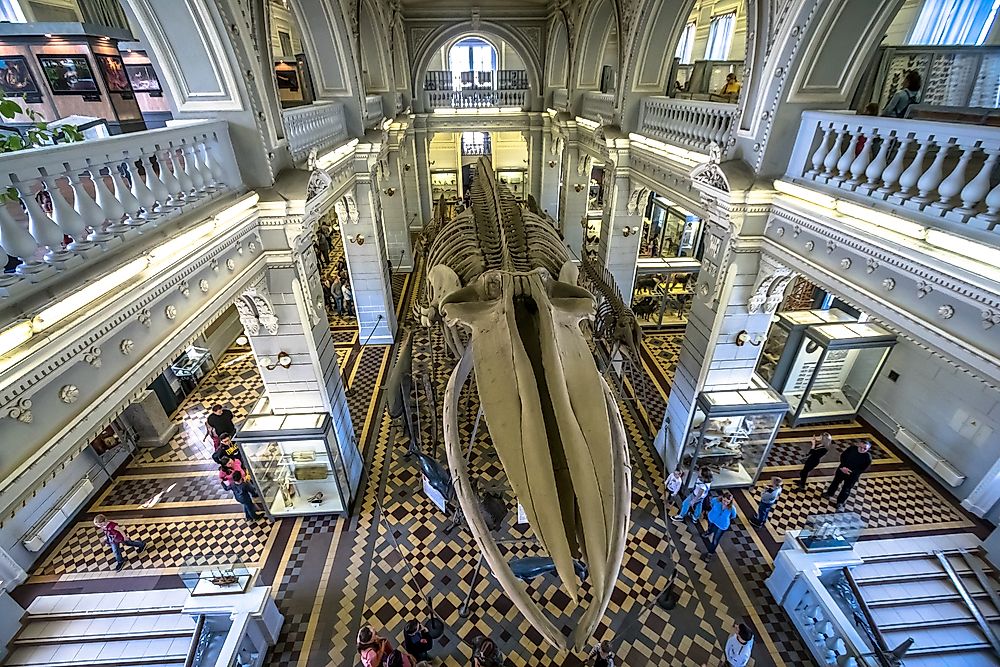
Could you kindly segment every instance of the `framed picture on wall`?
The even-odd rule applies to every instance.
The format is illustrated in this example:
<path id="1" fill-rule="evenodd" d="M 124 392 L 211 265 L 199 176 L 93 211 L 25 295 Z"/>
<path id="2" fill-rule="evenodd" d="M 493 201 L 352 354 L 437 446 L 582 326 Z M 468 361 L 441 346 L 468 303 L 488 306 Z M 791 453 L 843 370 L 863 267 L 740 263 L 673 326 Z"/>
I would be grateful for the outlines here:
<path id="1" fill-rule="evenodd" d="M 151 64 L 126 64 L 124 67 L 133 91 L 138 92 L 153 93 L 157 94 L 162 93 L 162 87 Z"/>
<path id="2" fill-rule="evenodd" d="M 130 85 L 122 58 L 120 56 L 102 55 L 96 55 L 97 61 L 104 76 L 106 85 L 109 91 L 113 93 L 132 93 L 132 89 Z"/>
<path id="3" fill-rule="evenodd" d="M 56 95 L 92 95 L 99 90 L 89 60 L 83 54 L 56 55 L 45 54 L 37 56 L 52 93 Z"/>
<path id="4" fill-rule="evenodd" d="M 275 68 L 275 74 L 278 89 L 283 89 L 292 92 L 299 92 L 300 86 L 298 72 L 294 67 L 284 63 L 278 63 Z"/>
<path id="5" fill-rule="evenodd" d="M 41 92 L 36 81 L 30 71 L 26 57 L 21 56 L 2 56 L 0 60 L 0 89 L 7 97 L 23 96 L 27 102 L 41 102 Z"/>

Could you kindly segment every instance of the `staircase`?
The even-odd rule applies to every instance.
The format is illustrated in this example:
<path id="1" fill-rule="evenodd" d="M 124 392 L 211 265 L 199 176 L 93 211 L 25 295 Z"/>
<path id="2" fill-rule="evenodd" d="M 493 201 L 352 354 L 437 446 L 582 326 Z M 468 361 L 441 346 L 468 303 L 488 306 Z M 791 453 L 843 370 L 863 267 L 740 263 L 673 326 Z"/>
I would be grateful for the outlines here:
<path id="1" fill-rule="evenodd" d="M 185 589 L 80 595 L 47 596 L 36 599 L 28 609 L 21 630 L 12 641 L 4 665 L 11 667 L 80 667 L 87 665 L 118 667 L 183 667 L 189 655 L 197 628 L 197 620 L 181 612 L 189 592 Z"/>
<path id="2" fill-rule="evenodd" d="M 865 557 L 865 564 L 852 567 L 851 574 L 890 650 L 911 637 L 914 642 L 903 658 L 905 667 L 994 667 L 1000 665 L 1000 595 L 1000 575 L 989 565 L 981 549 L 940 551 L 934 553 Z"/>

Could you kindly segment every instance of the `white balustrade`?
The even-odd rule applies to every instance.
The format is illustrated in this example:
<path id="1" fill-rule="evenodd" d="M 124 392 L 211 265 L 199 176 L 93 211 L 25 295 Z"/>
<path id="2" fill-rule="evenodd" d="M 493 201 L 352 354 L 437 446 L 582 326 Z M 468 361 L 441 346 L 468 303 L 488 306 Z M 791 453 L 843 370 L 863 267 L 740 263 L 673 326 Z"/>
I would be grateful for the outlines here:
<path id="1" fill-rule="evenodd" d="M 460 91 L 424 91 L 425 97 L 425 108 L 430 109 L 452 108 L 456 109 L 513 108 L 523 109 L 525 105 L 527 90 L 515 90 L 469 89 Z"/>
<path id="2" fill-rule="evenodd" d="M 381 122 L 384 117 L 383 106 L 383 101 L 381 95 L 367 95 L 365 99 L 365 112 L 364 127 L 370 128 Z"/>
<path id="3" fill-rule="evenodd" d="M 6 288 L 24 279 L 36 282 L 84 262 L 86 258 L 126 242 L 129 235 L 142 232 L 145 225 L 158 227 L 212 198 L 217 192 L 242 185 L 225 121 L 196 121 L 165 128 L 0 155 L 0 192 L 8 192 L 0 208 L 0 261 L 13 256 L 21 260 L 14 274 L 0 275 L 0 286 Z"/>
<path id="4" fill-rule="evenodd" d="M 317 102 L 313 104 L 282 110 L 282 120 L 292 157 L 295 163 L 300 164 L 305 161 L 311 150 L 316 149 L 317 154 L 322 154 L 349 139 L 343 104 L 339 103 Z"/>
<path id="5" fill-rule="evenodd" d="M 609 124 L 612 121 L 614 109 L 614 95 L 610 93 L 603 93 L 596 91 L 588 91 L 584 93 L 583 98 L 580 115 L 585 118 L 596 121 L 602 121 Z"/>
<path id="6" fill-rule="evenodd" d="M 713 144 L 724 146 L 729 139 L 737 106 L 731 104 L 653 96 L 644 98 L 642 104 L 639 133 L 653 139 L 703 153 L 707 153 Z M 839 153 L 835 157 L 835 164 L 839 157 Z M 823 159 L 828 156 L 824 152 Z"/>
<path id="7" fill-rule="evenodd" d="M 964 124 L 855 115 L 849 112 L 806 111 L 803 116 L 787 172 L 788 178 L 851 193 L 847 198 L 882 202 L 889 207 L 900 207 L 919 214 L 922 219 L 941 218 L 976 228 L 1000 232 L 1000 175 L 996 170 L 1000 149 L 1000 128 Z"/>

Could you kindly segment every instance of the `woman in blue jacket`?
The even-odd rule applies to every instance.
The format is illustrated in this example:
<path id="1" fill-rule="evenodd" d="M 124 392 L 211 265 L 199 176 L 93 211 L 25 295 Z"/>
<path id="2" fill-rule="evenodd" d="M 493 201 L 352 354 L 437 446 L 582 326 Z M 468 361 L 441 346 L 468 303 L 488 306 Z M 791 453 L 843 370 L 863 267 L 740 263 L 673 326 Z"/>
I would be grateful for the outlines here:
<path id="1" fill-rule="evenodd" d="M 723 535 L 730 528 L 732 521 L 737 517 L 737 511 L 734 504 L 734 499 L 730 491 L 725 491 L 722 495 L 711 498 L 708 516 L 709 529 L 702 534 L 703 538 L 709 539 L 709 545 L 706 560 L 714 555 Z"/>

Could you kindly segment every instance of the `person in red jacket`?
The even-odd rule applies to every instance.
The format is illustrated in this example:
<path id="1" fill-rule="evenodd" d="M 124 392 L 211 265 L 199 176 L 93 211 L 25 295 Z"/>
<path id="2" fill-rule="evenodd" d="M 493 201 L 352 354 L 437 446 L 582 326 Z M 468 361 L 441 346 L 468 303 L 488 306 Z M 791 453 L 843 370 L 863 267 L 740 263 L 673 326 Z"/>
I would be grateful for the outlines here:
<path id="1" fill-rule="evenodd" d="M 119 571 L 124 567 L 125 559 L 121 552 L 122 545 L 130 546 L 136 548 L 140 554 L 146 548 L 145 542 L 141 540 L 133 540 L 127 539 L 126 535 L 120 530 L 119 526 L 116 522 L 110 521 L 101 513 L 94 518 L 94 525 L 101 530 L 106 541 L 111 548 L 117 563 L 115 570 Z"/>

